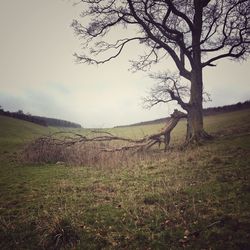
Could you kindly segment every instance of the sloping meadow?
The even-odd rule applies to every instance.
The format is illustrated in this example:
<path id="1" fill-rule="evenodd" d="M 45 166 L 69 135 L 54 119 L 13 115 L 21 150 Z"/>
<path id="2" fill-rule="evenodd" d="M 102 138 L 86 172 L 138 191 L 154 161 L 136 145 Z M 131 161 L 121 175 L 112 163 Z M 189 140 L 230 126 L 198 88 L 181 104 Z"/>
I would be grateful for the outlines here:
<path id="1" fill-rule="evenodd" d="M 19 163 L 19 157 L 13 152 L 1 153 L 0 172 L 0 249 L 184 249 L 249 249 L 250 235 L 249 191 L 250 163 L 250 129 L 249 111 L 244 111 L 215 116 L 206 118 L 205 123 L 208 131 L 217 136 L 214 140 L 198 147 L 181 150 L 176 147 L 184 134 L 185 128 L 185 123 L 180 123 L 173 134 L 172 149 L 165 153 L 156 149 L 140 158 L 135 158 L 132 163 L 128 162 L 124 165 L 124 159 L 118 160 L 112 165 L 101 165 L 101 160 L 95 165 L 84 163 L 80 165 L 66 164 L 66 158 L 61 158 L 61 152 L 56 151 L 50 163 L 44 163 L 42 157 L 39 163 Z M 127 130 L 116 129 L 107 132 L 119 133 L 123 136 L 138 136 L 142 128 L 126 128 Z M 149 126 L 142 134 L 151 134 Z M 54 157 L 59 156 L 56 160 L 59 164 L 54 164 Z M 49 149 L 45 154 L 51 154 Z M 112 158 L 108 151 L 107 156 Z M 76 157 L 72 152 L 72 157 Z"/>

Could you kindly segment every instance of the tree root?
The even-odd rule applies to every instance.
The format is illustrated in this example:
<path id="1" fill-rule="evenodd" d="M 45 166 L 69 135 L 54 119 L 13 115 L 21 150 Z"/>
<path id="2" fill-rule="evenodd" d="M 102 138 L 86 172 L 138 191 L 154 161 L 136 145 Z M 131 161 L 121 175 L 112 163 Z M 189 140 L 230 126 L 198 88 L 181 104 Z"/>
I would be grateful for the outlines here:
<path id="1" fill-rule="evenodd" d="M 208 140 L 212 140 L 214 137 L 203 130 L 198 133 L 194 135 L 192 135 L 185 140 L 187 141 L 185 141 L 183 146 L 185 147 L 191 145 L 202 145 L 202 143 L 208 141 Z"/>

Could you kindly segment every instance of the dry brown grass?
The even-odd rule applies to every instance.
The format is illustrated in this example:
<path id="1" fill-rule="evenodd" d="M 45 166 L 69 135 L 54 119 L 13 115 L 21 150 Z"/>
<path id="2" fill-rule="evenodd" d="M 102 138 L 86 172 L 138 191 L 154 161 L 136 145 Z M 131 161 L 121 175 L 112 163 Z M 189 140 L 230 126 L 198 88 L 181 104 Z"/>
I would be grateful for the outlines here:
<path id="1" fill-rule="evenodd" d="M 76 143 L 72 145 L 63 144 L 55 144 L 50 141 L 45 141 L 41 142 L 39 139 L 26 146 L 22 153 L 21 158 L 24 163 L 35 164 L 53 164 L 73 166 L 87 166 L 107 168 L 111 168 L 133 166 L 139 162 L 146 161 L 151 161 L 159 158 L 163 154 L 162 150 L 138 151 L 129 150 L 125 150 L 110 152 L 103 151 L 103 148 L 109 148 L 111 143 L 96 142 L 92 142 Z"/>

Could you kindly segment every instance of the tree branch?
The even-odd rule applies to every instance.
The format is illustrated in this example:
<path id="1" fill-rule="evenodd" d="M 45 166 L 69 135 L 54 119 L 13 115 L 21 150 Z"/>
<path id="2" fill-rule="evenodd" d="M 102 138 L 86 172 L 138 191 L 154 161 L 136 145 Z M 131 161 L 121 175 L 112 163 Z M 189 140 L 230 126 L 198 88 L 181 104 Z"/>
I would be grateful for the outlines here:
<path id="1" fill-rule="evenodd" d="M 159 48 L 163 48 L 167 51 L 174 61 L 182 76 L 188 79 L 191 79 L 191 73 L 187 70 L 186 70 L 184 66 L 181 62 L 179 58 L 175 52 L 169 45 L 165 43 L 159 38 L 152 33 L 149 27 L 137 14 L 134 8 L 133 4 L 131 0 L 127 0 L 129 5 L 130 10 L 133 16 L 140 25 L 144 30 L 150 39 L 159 45 L 158 49 Z"/>
<path id="2" fill-rule="evenodd" d="M 136 37 L 132 38 L 129 38 L 117 40 L 118 41 L 114 44 L 98 43 L 101 44 L 106 47 L 98 50 L 99 51 L 92 50 L 92 53 L 94 53 L 98 54 L 111 49 L 115 49 L 118 50 L 117 53 L 116 53 L 109 57 L 103 60 L 97 60 L 88 56 L 84 55 L 78 55 L 76 52 L 74 55 L 77 59 L 78 62 L 86 63 L 91 64 L 102 64 L 107 62 L 119 56 L 121 53 L 125 45 L 130 42 L 133 41 L 137 40 L 142 41 L 146 39 L 147 38 L 141 37 Z"/>
<path id="3" fill-rule="evenodd" d="M 144 98 L 144 106 L 150 108 L 160 103 L 167 103 L 173 101 L 177 101 L 177 102 L 184 110 L 188 110 L 189 106 L 189 104 L 184 101 L 185 98 L 189 96 L 189 89 L 185 84 L 181 84 L 180 81 L 179 77 L 175 75 L 171 75 L 164 73 L 165 74 L 151 75 L 151 78 L 155 79 L 159 81 L 151 90 L 148 97 Z"/>

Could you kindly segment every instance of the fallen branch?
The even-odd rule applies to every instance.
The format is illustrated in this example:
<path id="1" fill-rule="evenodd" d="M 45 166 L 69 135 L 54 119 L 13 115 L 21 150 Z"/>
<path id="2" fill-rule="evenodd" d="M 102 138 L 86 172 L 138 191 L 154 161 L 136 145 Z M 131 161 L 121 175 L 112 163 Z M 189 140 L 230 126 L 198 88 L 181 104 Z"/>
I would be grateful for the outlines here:
<path id="1" fill-rule="evenodd" d="M 64 145 L 68 147 L 81 143 L 102 143 L 114 141 L 126 142 L 128 145 L 119 146 L 111 148 L 103 147 L 100 148 L 100 151 L 107 152 L 113 152 L 127 150 L 135 149 L 138 151 L 143 150 L 147 150 L 157 143 L 160 145 L 162 142 L 165 146 L 165 150 L 169 147 L 170 137 L 171 132 L 177 124 L 180 119 L 186 117 L 186 114 L 177 110 L 175 110 L 171 116 L 165 127 L 163 128 L 161 132 L 146 136 L 140 139 L 134 139 L 117 136 L 105 131 L 94 130 L 90 131 L 95 134 L 101 134 L 97 136 L 89 137 L 71 132 L 67 132 L 65 136 L 61 136 L 66 132 L 58 132 L 48 136 L 44 136 L 36 140 L 36 144 L 39 145 L 46 144 L 59 146 Z"/>
<path id="2" fill-rule="evenodd" d="M 192 232 L 190 233 L 187 229 L 187 233 L 184 234 L 184 238 L 179 240 L 179 242 L 183 244 L 187 244 L 192 238 L 196 238 L 203 232 L 213 227 L 214 226 L 224 223 L 223 222 L 222 218 L 221 220 L 216 221 L 198 230 Z"/>
<path id="3" fill-rule="evenodd" d="M 175 110 L 167 122 L 165 127 L 160 132 L 145 136 L 139 139 L 132 139 L 114 135 L 109 132 L 98 130 L 91 131 L 91 134 L 86 135 L 82 135 L 78 133 L 70 132 L 58 132 L 38 138 L 26 147 L 23 153 L 23 159 L 25 162 L 40 163 L 54 163 L 61 161 L 71 164 L 88 165 L 103 164 L 104 161 L 109 162 L 116 159 L 116 164 L 121 162 L 122 160 L 131 158 L 131 152 L 139 157 L 145 154 L 135 154 L 138 152 L 145 152 L 155 145 L 163 143 L 166 151 L 169 146 L 171 132 L 177 124 L 180 119 L 186 117 L 186 114 L 179 111 Z M 110 156 L 111 152 L 115 155 Z"/>
<path id="4" fill-rule="evenodd" d="M 187 236 L 193 236 L 197 237 L 199 236 L 201 232 L 205 231 L 210 228 L 214 226 L 222 223 L 222 220 L 217 220 L 219 221 L 216 221 L 199 230 L 197 230 L 193 232 L 192 232 Z"/>

